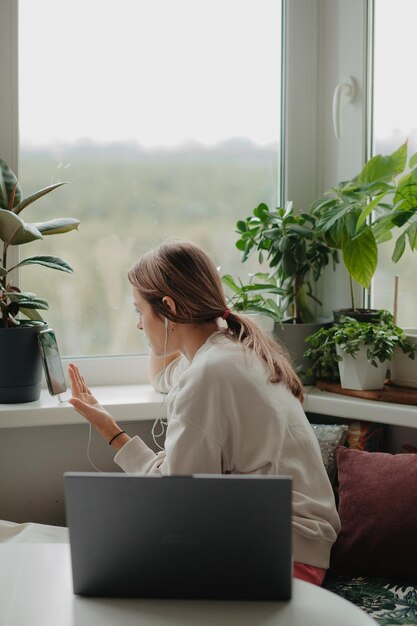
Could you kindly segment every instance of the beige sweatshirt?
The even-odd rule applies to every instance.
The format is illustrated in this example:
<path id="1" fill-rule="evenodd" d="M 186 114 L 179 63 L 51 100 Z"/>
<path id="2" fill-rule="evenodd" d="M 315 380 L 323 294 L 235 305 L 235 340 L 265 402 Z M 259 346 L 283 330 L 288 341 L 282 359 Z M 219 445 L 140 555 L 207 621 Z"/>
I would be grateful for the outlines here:
<path id="1" fill-rule="evenodd" d="M 340 529 L 340 523 L 331 486 L 321 458 L 319 445 L 300 403 L 282 383 L 268 383 L 266 368 L 252 353 L 223 335 L 216 333 L 199 349 L 190 364 L 183 356 L 171 363 L 159 377 L 158 390 L 163 391 L 170 389 L 167 399 L 168 423 L 164 450 L 156 454 L 136 435 L 115 455 L 115 461 L 125 472 L 146 474 L 156 472 L 167 475 L 203 473 L 267 474 L 292 476 L 293 500 L 293 555 L 295 561 L 324 568 L 329 566 L 330 549 Z"/>

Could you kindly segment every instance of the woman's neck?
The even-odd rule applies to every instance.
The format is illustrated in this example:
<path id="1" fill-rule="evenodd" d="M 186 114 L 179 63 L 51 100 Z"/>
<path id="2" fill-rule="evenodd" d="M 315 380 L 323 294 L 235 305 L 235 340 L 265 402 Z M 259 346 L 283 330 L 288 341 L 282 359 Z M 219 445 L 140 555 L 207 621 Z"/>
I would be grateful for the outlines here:
<path id="1" fill-rule="evenodd" d="M 212 322 L 205 324 L 197 324 L 177 325 L 178 331 L 180 326 L 182 326 L 181 331 L 183 333 L 181 351 L 184 356 L 190 361 L 193 359 L 197 351 L 206 343 L 210 336 L 219 330 L 219 327 L 216 322 Z"/>

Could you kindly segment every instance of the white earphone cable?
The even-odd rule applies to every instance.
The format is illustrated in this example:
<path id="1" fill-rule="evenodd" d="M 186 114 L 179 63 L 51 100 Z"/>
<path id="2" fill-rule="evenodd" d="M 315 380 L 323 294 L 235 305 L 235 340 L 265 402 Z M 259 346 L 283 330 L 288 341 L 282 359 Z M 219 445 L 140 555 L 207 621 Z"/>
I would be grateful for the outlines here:
<path id="1" fill-rule="evenodd" d="M 90 455 L 90 450 L 92 435 L 92 429 L 90 421 L 88 424 L 89 428 L 89 433 L 87 447 L 87 456 L 88 460 L 93 468 L 99 473 L 103 473 L 103 470 L 99 469 L 93 462 Z"/>
<path id="2" fill-rule="evenodd" d="M 165 429 L 167 425 L 167 421 L 166 418 L 157 418 L 154 423 L 151 430 L 153 440 L 155 445 L 162 451 L 164 451 L 164 447 L 161 446 L 157 440 L 165 434 Z M 165 372 L 166 366 L 166 360 L 168 340 L 168 321 L 166 317 L 164 322 L 165 330 L 164 350 L 163 363 L 163 372 Z M 163 391 L 163 399 L 161 405 L 162 406 L 166 403 L 167 393 Z M 159 425 L 160 429 L 160 433 L 156 433 L 156 429 Z"/>

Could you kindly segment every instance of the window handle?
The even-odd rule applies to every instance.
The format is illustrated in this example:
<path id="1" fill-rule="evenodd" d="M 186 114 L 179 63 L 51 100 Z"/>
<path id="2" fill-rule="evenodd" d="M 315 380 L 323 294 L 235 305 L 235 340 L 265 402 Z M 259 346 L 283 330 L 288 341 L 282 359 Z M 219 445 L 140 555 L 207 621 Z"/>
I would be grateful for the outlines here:
<path id="1" fill-rule="evenodd" d="M 335 89 L 333 96 L 333 104 L 332 108 L 333 122 L 333 126 L 334 132 L 336 139 L 340 139 L 341 135 L 340 128 L 340 108 L 341 98 L 344 97 L 348 102 L 352 102 L 355 96 L 355 80 L 350 75 L 345 81 L 338 84 Z"/>

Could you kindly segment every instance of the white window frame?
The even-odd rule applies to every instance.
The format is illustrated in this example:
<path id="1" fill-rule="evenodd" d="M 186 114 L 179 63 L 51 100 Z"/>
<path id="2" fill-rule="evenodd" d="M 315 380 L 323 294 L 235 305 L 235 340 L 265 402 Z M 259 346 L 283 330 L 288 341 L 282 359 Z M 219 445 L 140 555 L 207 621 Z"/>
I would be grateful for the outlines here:
<path id="1" fill-rule="evenodd" d="M 283 0 L 282 108 L 281 187 L 281 200 L 291 199 L 302 211 L 326 189 L 341 180 L 357 173 L 364 163 L 369 148 L 368 101 L 367 85 L 368 71 L 367 47 L 369 13 L 371 0 Z M 18 0 L 0 0 L 0 122 L 0 154 L 18 174 L 18 131 Z M 92 385 L 146 383 L 147 379 L 147 355 L 133 356 L 85 358 L 77 359 Z M 358 84 L 358 92 L 353 104 L 343 108 L 343 128 L 349 128 L 338 141 L 333 135 L 331 119 L 332 96 L 335 86 L 347 75 L 353 75 Z M 322 314 L 329 318 L 334 308 L 345 306 L 349 301 L 347 281 L 342 267 L 335 273 L 328 271 L 316 294 L 323 301 Z"/>

